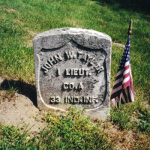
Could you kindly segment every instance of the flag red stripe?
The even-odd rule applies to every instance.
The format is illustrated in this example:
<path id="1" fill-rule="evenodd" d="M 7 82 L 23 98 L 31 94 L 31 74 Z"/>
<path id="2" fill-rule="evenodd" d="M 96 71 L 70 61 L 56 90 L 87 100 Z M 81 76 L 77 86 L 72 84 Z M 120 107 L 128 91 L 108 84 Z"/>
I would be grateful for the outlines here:
<path id="1" fill-rule="evenodd" d="M 125 73 L 124 78 L 128 78 L 126 77 L 130 76 L 130 72 L 126 74 Z"/>
<path id="2" fill-rule="evenodd" d="M 128 66 L 125 66 L 125 70 L 129 69 L 130 65 L 126 65 Z"/>

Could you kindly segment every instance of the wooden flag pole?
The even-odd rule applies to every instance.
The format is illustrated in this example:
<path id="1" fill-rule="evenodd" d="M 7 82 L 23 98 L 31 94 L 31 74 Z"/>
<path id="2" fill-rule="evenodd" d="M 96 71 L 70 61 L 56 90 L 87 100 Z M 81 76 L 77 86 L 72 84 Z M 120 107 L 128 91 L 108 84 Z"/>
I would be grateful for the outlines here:
<path id="1" fill-rule="evenodd" d="M 130 37 L 132 32 L 132 26 L 133 22 L 132 19 L 131 19 L 128 32 L 128 37 Z"/>

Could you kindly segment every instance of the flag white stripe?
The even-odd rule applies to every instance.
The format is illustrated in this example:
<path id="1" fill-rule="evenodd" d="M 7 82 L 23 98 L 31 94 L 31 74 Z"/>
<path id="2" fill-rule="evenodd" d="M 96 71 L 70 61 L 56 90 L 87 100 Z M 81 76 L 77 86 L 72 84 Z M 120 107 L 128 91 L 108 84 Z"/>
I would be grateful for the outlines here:
<path id="1" fill-rule="evenodd" d="M 114 85 L 118 84 L 118 83 L 123 81 L 123 77 L 119 78 L 119 79 L 115 81 Z"/>
<path id="2" fill-rule="evenodd" d="M 124 71 L 123 75 L 124 75 L 130 72 L 130 68 L 128 68 L 128 69 Z"/>
<path id="3" fill-rule="evenodd" d="M 114 98 L 111 100 L 114 105 L 116 106 L 116 100 Z"/>
<path id="4" fill-rule="evenodd" d="M 125 68 L 128 64 L 129 66 L 129 62 L 128 60 L 125 64 Z"/>
<path id="5" fill-rule="evenodd" d="M 122 85 L 120 85 L 120 86 L 114 89 L 113 88 L 112 94 L 120 90 L 121 88 L 122 90 Z"/>
<path id="6" fill-rule="evenodd" d="M 123 73 L 124 69 L 124 68 L 118 72 L 116 76 L 118 76 Z"/>
<path id="7" fill-rule="evenodd" d="M 132 103 L 134 100 L 134 96 L 130 86 L 129 85 L 129 90 L 131 97 L 131 98 Z"/>
<path id="8" fill-rule="evenodd" d="M 123 80 L 122 84 L 124 84 L 124 83 L 129 81 L 130 80 L 130 76 L 129 76 Z"/>

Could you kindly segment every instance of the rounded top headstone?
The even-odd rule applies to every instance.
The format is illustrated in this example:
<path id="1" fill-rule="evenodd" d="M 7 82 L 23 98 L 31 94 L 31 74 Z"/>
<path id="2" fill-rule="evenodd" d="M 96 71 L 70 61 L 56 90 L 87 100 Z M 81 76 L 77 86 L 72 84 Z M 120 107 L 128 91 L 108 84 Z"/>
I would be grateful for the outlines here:
<path id="1" fill-rule="evenodd" d="M 79 109 L 84 109 L 82 108 L 87 107 L 86 114 L 95 117 L 102 119 L 106 119 L 107 116 L 106 111 L 109 112 L 110 80 L 111 44 L 111 40 L 110 36 L 100 32 L 91 29 L 73 28 L 60 28 L 58 29 L 54 29 L 38 34 L 33 40 L 34 47 L 35 69 L 36 78 L 37 96 L 37 103 L 39 108 L 44 109 L 52 109 L 65 111 L 69 106 L 75 106 Z"/>

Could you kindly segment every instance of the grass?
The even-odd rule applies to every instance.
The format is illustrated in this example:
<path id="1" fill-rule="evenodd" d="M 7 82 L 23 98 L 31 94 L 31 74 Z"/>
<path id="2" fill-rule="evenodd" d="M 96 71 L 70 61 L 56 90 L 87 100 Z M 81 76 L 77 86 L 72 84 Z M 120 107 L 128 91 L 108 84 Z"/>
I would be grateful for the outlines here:
<path id="1" fill-rule="evenodd" d="M 76 112 L 74 108 L 70 108 L 70 110 L 66 117 L 62 115 L 58 116 L 56 114 L 50 113 L 45 116 L 45 120 L 47 121 L 48 125 L 44 130 L 42 130 L 38 136 L 31 137 L 31 135 L 28 131 L 26 125 L 21 131 L 19 128 L 12 126 L 11 127 L 7 126 L 0 126 L 0 145 L 1 149 L 29 149 L 27 150 L 34 149 L 34 150 L 41 149 L 96 149 L 112 149 L 112 144 L 107 139 L 107 134 L 103 132 L 103 131 L 99 129 L 99 123 L 95 125 L 92 124 L 89 119 L 86 119 L 81 116 L 82 112 L 80 111 Z"/>
<path id="2" fill-rule="evenodd" d="M 148 134 L 150 134 L 150 109 L 148 108 L 146 108 L 146 106 L 140 102 L 135 102 L 135 105 L 134 103 L 129 105 L 129 104 L 124 105 L 126 106 L 121 105 L 121 108 L 117 109 L 111 109 L 111 113 L 110 120 L 115 124 L 119 125 L 119 127 L 121 130 L 126 129 L 130 130 L 136 128 L 140 132 L 144 132 Z"/>
<path id="3" fill-rule="evenodd" d="M 116 134 L 121 135 L 111 140 L 112 135 L 102 137 L 100 133 L 99 137 L 95 129 L 102 133 L 102 132 L 87 120 L 81 119 L 84 122 L 90 124 L 87 131 L 84 127 L 77 131 L 83 131 L 74 136 L 78 139 L 71 139 L 67 141 L 68 138 L 76 133 L 73 128 L 69 125 L 73 120 L 73 114 L 70 114 L 70 120 L 65 120 L 66 118 L 54 116 L 47 116 L 47 122 L 59 122 L 56 127 L 49 123 L 49 127 L 53 129 L 48 131 L 43 131 L 42 135 L 45 141 L 40 141 L 38 137 L 31 138 L 29 143 L 26 143 L 25 136 L 27 134 L 21 134 L 20 130 L 13 127 L 9 127 L 1 125 L 0 138 L 3 149 L 6 149 L 8 144 L 12 147 L 10 139 L 14 138 L 29 149 L 39 149 L 39 146 L 47 148 L 46 142 L 51 142 L 46 139 L 46 135 L 53 133 L 56 136 L 51 139 L 58 147 L 55 149 L 62 147 L 67 148 L 65 144 L 66 143 L 70 146 L 75 146 L 69 143 L 71 140 L 78 143 L 81 142 L 83 147 L 79 147 L 79 149 L 86 149 L 90 148 L 90 142 L 94 144 L 92 132 L 93 132 L 104 147 L 113 147 L 118 141 L 120 137 L 119 143 L 124 143 L 130 149 L 148 149 L 150 146 L 148 142 L 150 130 L 150 110 L 149 106 L 150 100 L 150 82 L 149 78 L 150 70 L 150 51 L 149 53 L 150 45 L 150 22 L 149 9 L 148 7 L 150 2 L 149 0 L 127 1 L 125 2 L 118 0 L 113 1 L 109 0 L 75 0 L 77 1 L 69 0 L 14 0 L 13 2 L 10 0 L 1 0 L 0 4 L 0 76 L 1 76 L 7 79 L 16 79 L 28 84 L 35 85 L 34 63 L 32 43 L 33 37 L 38 33 L 55 28 L 68 27 L 73 27 L 90 28 L 107 34 L 111 36 L 113 42 L 125 44 L 127 40 L 127 32 L 130 19 L 133 19 L 133 29 L 131 41 L 130 56 L 131 61 L 132 73 L 134 84 L 135 98 L 136 102 L 122 105 L 120 109 L 116 109 L 112 108 L 111 112 L 110 121 L 111 125 L 107 129 L 107 130 L 113 126 L 118 126 Z M 119 64 L 124 48 L 114 45 L 112 47 L 111 78 L 111 87 L 113 85 Z M 79 137 L 83 137 L 85 131 L 90 138 L 89 147 L 85 147 L 84 143 Z M 127 143 L 127 139 L 123 140 L 124 136 L 122 135 L 133 131 L 133 143 Z M 57 129 L 63 127 L 63 122 L 70 129 L 69 134 L 65 138 L 62 132 L 64 132 Z M 17 89 L 10 87 L 7 96 L 15 93 Z M 7 130 L 13 131 L 14 135 L 20 134 L 18 137 L 14 137 Z M 104 132 L 108 122 L 104 122 L 100 127 L 106 126 L 103 128 Z M 10 137 L 5 136 L 6 132 Z M 80 124 L 76 124 L 76 126 L 80 126 Z M 100 146 L 98 143 L 94 145 Z M 20 138 L 19 140 L 15 138 Z M 106 143 L 107 140 L 108 146 Z"/>
<path id="4" fill-rule="evenodd" d="M 124 147 L 127 149 L 149 149 L 149 142 L 150 138 L 149 136 L 150 130 L 147 123 L 146 127 L 143 123 L 141 126 L 141 120 L 139 120 L 139 123 L 135 121 L 131 121 L 132 108 L 130 112 L 127 110 L 123 111 L 123 109 L 119 110 L 111 110 L 111 115 L 110 119 L 112 122 L 108 121 L 102 122 L 104 121 L 95 120 L 96 123 L 92 123 L 89 118 L 82 117 L 82 113 L 85 111 L 77 111 L 76 108 L 69 108 L 69 113 L 65 115 L 59 114 L 55 112 L 51 112 L 47 113 L 43 119 L 47 122 L 47 125 L 38 135 L 34 136 L 33 135 L 28 128 L 28 125 L 24 125 L 21 129 L 12 125 L 13 126 L 8 126 L 0 125 L 0 147 L 2 150 L 9 149 L 35 149 L 33 150 L 42 149 L 96 149 L 94 150 L 101 149 L 117 149 L 117 146 Z M 142 119 L 146 120 L 147 117 L 146 112 Z M 135 114 L 138 113 L 137 108 Z M 118 126 L 112 125 L 117 124 Z M 118 113 L 120 114 L 118 117 Z"/>
<path id="5" fill-rule="evenodd" d="M 148 12 L 136 12 L 133 10 L 128 10 L 126 6 L 123 10 L 123 8 L 117 9 L 117 7 L 120 3 L 116 1 L 114 7 L 108 3 L 104 2 L 86 0 L 80 1 L 68 1 L 66 0 L 62 1 L 50 0 L 46 1 L 34 0 L 30 1 L 16 0 L 13 2 L 6 0 L 0 2 L 1 16 L 0 35 L 1 41 L 0 45 L 1 50 L 0 54 L 1 58 L 0 65 L 2 66 L 0 69 L 0 73 L 3 77 L 8 78 L 13 78 L 20 79 L 31 84 L 35 84 L 34 69 L 34 62 L 32 46 L 32 42 L 33 36 L 40 32 L 42 32 L 54 28 L 66 27 L 67 26 L 74 27 L 89 28 L 106 33 L 111 36 L 113 41 L 125 44 L 127 40 L 127 32 L 129 24 L 130 19 L 133 19 L 133 35 L 131 41 L 131 57 L 132 71 L 135 89 L 144 93 L 149 97 L 150 93 L 149 85 L 150 87 L 149 74 L 150 68 L 149 64 L 150 60 L 149 61 L 150 52 L 149 54 L 150 44 L 149 19 Z M 116 46 L 113 46 L 112 55 L 112 78 L 115 78 L 116 73 L 120 58 L 123 52 L 123 48 L 120 48 Z M 133 1 L 129 7 L 137 5 Z"/>

